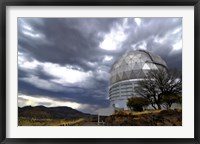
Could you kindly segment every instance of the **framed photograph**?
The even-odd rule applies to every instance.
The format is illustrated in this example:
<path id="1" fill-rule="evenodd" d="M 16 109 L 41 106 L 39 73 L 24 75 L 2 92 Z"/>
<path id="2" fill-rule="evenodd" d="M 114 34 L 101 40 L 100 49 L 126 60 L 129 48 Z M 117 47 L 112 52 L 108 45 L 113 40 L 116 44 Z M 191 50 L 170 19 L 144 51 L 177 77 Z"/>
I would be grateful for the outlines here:
<path id="1" fill-rule="evenodd" d="M 168 1 L 127 0 L 123 1 L 115 0 L 102 1 L 82 0 L 43 0 L 39 1 L 15 0 L 0 1 L 1 58 L 0 95 L 0 143 L 67 143 L 71 144 L 86 143 L 101 143 L 105 144 L 118 143 L 145 143 L 200 144 L 199 123 L 199 78 L 199 37 L 200 31 L 199 24 L 200 0 Z"/>

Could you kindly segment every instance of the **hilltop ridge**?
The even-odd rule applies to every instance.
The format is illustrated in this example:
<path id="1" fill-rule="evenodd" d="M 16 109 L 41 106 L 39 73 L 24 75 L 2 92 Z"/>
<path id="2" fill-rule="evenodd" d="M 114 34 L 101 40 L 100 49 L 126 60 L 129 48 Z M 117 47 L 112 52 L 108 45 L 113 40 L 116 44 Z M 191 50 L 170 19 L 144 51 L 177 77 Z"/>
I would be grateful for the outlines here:
<path id="1" fill-rule="evenodd" d="M 34 118 L 41 119 L 45 118 L 58 119 L 70 118 L 81 117 L 92 116 L 89 114 L 87 114 L 74 109 L 70 107 L 63 106 L 55 107 L 36 106 L 34 107 L 30 106 L 27 106 L 23 107 L 18 107 L 18 115 L 19 117 Z"/>

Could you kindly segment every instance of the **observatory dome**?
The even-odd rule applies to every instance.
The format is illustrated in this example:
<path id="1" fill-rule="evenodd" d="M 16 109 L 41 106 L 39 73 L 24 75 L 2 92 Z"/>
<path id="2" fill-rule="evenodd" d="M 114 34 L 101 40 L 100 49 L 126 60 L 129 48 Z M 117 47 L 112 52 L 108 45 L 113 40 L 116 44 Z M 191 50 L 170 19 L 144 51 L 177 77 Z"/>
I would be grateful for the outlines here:
<path id="1" fill-rule="evenodd" d="M 113 65 L 111 69 L 111 73 L 109 91 L 109 98 L 111 102 L 111 104 L 114 108 L 118 108 L 127 109 L 126 103 L 127 103 L 129 97 L 136 97 L 135 90 L 134 90 L 137 85 L 138 81 L 143 80 L 148 72 L 151 70 L 158 70 L 162 68 L 163 68 L 167 69 L 167 65 L 163 59 L 159 56 L 150 52 L 142 50 L 136 50 L 138 51 L 133 51 L 127 52 L 120 57 Z"/>
<path id="2" fill-rule="evenodd" d="M 167 66 L 164 60 L 161 59 L 161 57 L 155 54 L 142 50 L 138 50 L 136 51 L 131 51 L 126 53 L 120 58 L 116 61 L 112 67 L 111 72 L 111 77 L 110 81 L 112 84 L 117 82 L 129 79 L 139 79 L 144 78 L 146 73 L 150 70 L 156 70 L 164 67 L 167 68 Z"/>

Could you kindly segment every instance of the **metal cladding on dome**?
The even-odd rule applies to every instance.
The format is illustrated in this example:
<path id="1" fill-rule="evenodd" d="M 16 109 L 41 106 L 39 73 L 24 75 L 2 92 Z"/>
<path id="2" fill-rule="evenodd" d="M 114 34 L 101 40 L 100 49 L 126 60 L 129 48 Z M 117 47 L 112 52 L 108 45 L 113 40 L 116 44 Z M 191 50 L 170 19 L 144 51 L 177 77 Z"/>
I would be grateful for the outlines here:
<path id="1" fill-rule="evenodd" d="M 161 57 L 155 54 L 142 50 L 138 50 L 134 51 L 127 52 L 117 61 L 116 61 L 112 67 L 111 72 L 111 78 L 110 80 L 111 84 L 121 81 L 131 79 L 140 79 L 145 77 L 149 70 L 157 70 L 163 68 L 167 68 L 167 65 L 164 60 L 161 59 Z"/>

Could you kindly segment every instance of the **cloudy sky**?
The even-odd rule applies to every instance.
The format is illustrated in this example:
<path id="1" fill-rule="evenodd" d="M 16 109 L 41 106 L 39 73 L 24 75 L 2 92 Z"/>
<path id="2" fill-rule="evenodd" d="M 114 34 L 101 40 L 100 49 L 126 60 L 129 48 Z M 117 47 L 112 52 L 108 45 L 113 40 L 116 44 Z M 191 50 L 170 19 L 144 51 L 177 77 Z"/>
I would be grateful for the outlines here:
<path id="1" fill-rule="evenodd" d="M 49 106 L 67 106 L 89 113 L 96 113 L 99 108 L 104 108 L 109 106 L 108 94 L 109 76 L 109 72 L 112 65 L 118 57 L 128 50 L 144 49 L 160 55 L 165 60 L 169 68 L 173 68 L 182 69 L 182 18 L 18 18 L 18 83 L 19 87 L 18 102 L 18 106 L 32 105 L 33 106 L 40 105 Z"/>

